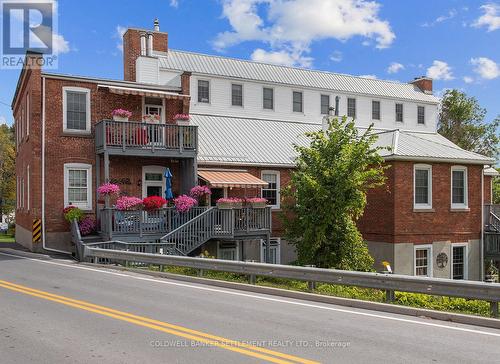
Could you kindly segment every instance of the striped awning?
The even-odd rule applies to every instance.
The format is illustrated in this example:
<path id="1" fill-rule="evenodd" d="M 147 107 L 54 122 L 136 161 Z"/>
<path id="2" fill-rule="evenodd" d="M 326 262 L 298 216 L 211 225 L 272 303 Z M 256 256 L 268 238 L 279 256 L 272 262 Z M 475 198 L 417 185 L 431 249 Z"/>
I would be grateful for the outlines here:
<path id="1" fill-rule="evenodd" d="M 133 95 L 138 95 L 148 97 L 154 97 L 172 99 L 183 99 L 187 97 L 189 98 L 189 95 L 183 95 L 173 92 L 140 88 L 124 87 L 120 86 L 102 85 L 98 85 L 99 88 L 106 88 L 112 93 L 124 95 L 124 94 Z"/>
<path id="2" fill-rule="evenodd" d="M 254 176 L 247 172 L 241 171 L 217 170 L 198 170 L 198 176 L 202 179 L 207 182 L 210 187 L 219 188 L 227 187 L 246 188 L 258 188 L 263 187 L 268 185 L 268 183 Z"/>

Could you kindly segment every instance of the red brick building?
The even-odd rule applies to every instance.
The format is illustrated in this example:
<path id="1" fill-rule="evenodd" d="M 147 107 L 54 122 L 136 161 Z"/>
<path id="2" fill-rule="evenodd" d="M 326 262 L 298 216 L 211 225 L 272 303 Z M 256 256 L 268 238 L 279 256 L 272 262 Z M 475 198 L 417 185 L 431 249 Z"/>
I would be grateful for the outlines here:
<path id="1" fill-rule="evenodd" d="M 383 156 L 391 168 L 387 170 L 388 185 L 370 192 L 366 211 L 359 225 L 379 269 L 381 260 L 390 261 L 396 273 L 475 279 L 480 279 L 483 259 L 483 207 L 491 198 L 491 175 L 484 175 L 484 167 L 494 162 L 486 157 L 462 150 L 435 132 L 438 100 L 432 93 L 432 80 L 424 77 L 405 84 L 278 66 L 172 50 L 168 48 L 168 34 L 157 30 L 128 29 L 124 36 L 124 81 L 48 73 L 38 68 L 22 69 L 12 106 L 16 125 L 18 151 L 16 169 L 18 189 L 16 240 L 33 250 L 50 249 L 72 251 L 69 225 L 63 218 L 62 209 L 72 203 L 99 220 L 102 239 L 118 238 L 130 241 L 158 241 L 175 229 L 203 218 L 208 212 L 198 211 L 187 220 L 176 221 L 167 208 L 155 215 L 145 212 L 132 217 L 106 206 L 96 192 L 98 186 L 107 180 L 119 184 L 123 194 L 141 197 L 165 194 L 165 171 L 168 167 L 173 175 L 173 194 L 179 196 L 198 183 L 210 185 L 214 197 L 265 196 L 271 204 L 267 209 L 233 211 L 231 231 L 221 230 L 203 238 L 191 239 L 185 254 L 197 254 L 204 249 L 224 259 L 263 259 L 267 253 L 273 262 L 287 263 L 294 260 L 294 250 L 284 239 L 278 214 L 280 210 L 280 192 L 289 182 L 295 156 L 292 145 L 308 143 L 303 133 L 320 129 L 323 118 L 332 108 L 336 114 L 355 118 L 360 128 L 375 123 L 380 145 L 393 147 Z M 35 218 L 43 221 L 42 242 L 32 243 L 32 225 Z M 111 112 L 119 107 L 133 113 L 128 121 L 111 121 Z M 213 209 L 213 217 L 222 226 L 228 213 Z M 189 126 L 174 119 L 176 114 L 191 114 Z M 264 240 L 272 243 L 266 254 Z M 40 57 L 34 53 L 28 53 L 26 57 Z M 175 234 L 166 239 L 179 239 Z"/>

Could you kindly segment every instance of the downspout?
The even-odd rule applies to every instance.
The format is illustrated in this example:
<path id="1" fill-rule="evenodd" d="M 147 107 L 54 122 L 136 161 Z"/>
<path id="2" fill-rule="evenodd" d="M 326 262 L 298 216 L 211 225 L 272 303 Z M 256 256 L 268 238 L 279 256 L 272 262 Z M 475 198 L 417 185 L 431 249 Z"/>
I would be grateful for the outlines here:
<path id="1" fill-rule="evenodd" d="M 42 135 L 41 139 L 42 144 L 41 149 L 42 154 L 41 161 L 41 200 L 42 234 L 42 246 L 44 250 L 51 251 L 59 253 L 68 254 L 73 254 L 69 252 L 46 247 L 45 218 L 45 78 L 46 77 L 42 76 Z"/>
<path id="2" fill-rule="evenodd" d="M 480 245 L 481 243 L 480 250 L 480 270 L 481 268 L 480 275 L 480 280 L 484 282 L 484 227 L 485 223 L 484 218 L 484 165 L 481 171 L 481 234 Z"/>

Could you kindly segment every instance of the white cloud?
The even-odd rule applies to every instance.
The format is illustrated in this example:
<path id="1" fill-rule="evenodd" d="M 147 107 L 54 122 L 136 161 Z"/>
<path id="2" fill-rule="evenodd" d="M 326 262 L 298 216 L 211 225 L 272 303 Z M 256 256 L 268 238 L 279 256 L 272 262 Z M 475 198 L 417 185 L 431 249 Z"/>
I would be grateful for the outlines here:
<path id="1" fill-rule="evenodd" d="M 396 62 L 392 62 L 387 69 L 387 73 L 392 74 L 393 74 L 405 69 L 405 67 L 403 64 Z"/>
<path id="2" fill-rule="evenodd" d="M 176 8 L 178 7 L 179 3 L 179 1 L 177 0 L 170 0 L 170 6 Z"/>
<path id="3" fill-rule="evenodd" d="M 336 62 L 341 62 L 343 58 L 343 56 L 342 52 L 338 51 L 334 51 L 330 56 L 330 60 Z"/>
<path id="4" fill-rule="evenodd" d="M 116 45 L 117 49 L 123 52 L 123 36 L 127 29 L 127 28 L 120 25 L 117 25 L 115 31 L 115 32 L 112 37 L 118 39 L 118 41 Z"/>
<path id="5" fill-rule="evenodd" d="M 483 12 L 483 15 L 479 17 L 476 21 L 472 23 L 472 26 L 479 28 L 485 26 L 483 27 L 487 27 L 489 32 L 500 29 L 500 5 L 495 4 L 491 3 L 487 4 L 481 6 L 480 8 Z"/>
<path id="6" fill-rule="evenodd" d="M 267 51 L 259 48 L 254 50 L 251 56 L 252 60 L 260 62 L 277 64 L 281 65 L 292 66 L 297 65 L 301 67 L 311 67 L 312 63 L 312 58 L 310 57 L 303 56 L 299 53 L 294 53 L 286 50 L 276 51 Z"/>
<path id="7" fill-rule="evenodd" d="M 377 79 L 377 76 L 372 74 L 367 74 L 365 75 L 359 75 L 358 77 L 370 79 Z"/>
<path id="8" fill-rule="evenodd" d="M 492 60 L 488 58 L 484 57 L 479 57 L 477 58 L 472 58 L 470 62 L 474 66 L 474 72 L 478 74 L 481 78 L 490 80 L 495 78 L 500 77 L 500 69 L 499 65 Z"/>
<path id="9" fill-rule="evenodd" d="M 450 80 L 454 79 L 451 68 L 446 62 L 438 60 L 434 60 L 433 65 L 428 68 L 427 71 L 427 76 L 436 80 Z"/>
<path id="10" fill-rule="evenodd" d="M 450 9 L 447 14 L 438 17 L 434 20 L 431 22 L 426 22 L 421 25 L 423 27 L 430 27 L 434 26 L 438 24 L 454 18 L 457 14 L 457 10 L 455 9 Z"/>
<path id="11" fill-rule="evenodd" d="M 379 18 L 380 5 L 376 1 L 356 0 L 291 0 L 287 1 L 277 0 L 222 0 L 223 10 L 223 17 L 227 18 L 232 29 L 218 34 L 213 43 L 214 48 L 220 51 L 239 43 L 247 41 L 262 41 L 271 47 L 269 53 L 288 53 L 291 58 L 295 58 L 300 61 L 304 55 L 310 53 L 310 46 L 313 41 L 332 38 L 342 41 L 346 41 L 355 36 L 359 36 L 373 40 L 377 48 L 386 48 L 390 46 L 395 38 L 388 21 Z"/>
<path id="12" fill-rule="evenodd" d="M 473 82 L 475 80 L 472 77 L 468 76 L 464 76 L 463 79 L 464 82 L 468 84 Z"/>
<path id="13" fill-rule="evenodd" d="M 60 34 L 54 34 L 53 37 L 53 44 L 52 42 L 53 49 L 53 53 L 56 54 L 68 53 L 70 50 L 70 46 L 68 41 Z"/>

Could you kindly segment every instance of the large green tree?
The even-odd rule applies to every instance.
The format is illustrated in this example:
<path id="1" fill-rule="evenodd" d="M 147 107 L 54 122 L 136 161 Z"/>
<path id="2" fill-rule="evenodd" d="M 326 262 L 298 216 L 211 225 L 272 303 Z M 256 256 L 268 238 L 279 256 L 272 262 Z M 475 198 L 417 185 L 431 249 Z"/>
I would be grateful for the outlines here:
<path id="1" fill-rule="evenodd" d="M 366 271 L 372 269 L 373 259 L 370 255 L 366 244 L 356 226 L 356 222 L 363 213 L 366 203 L 366 190 L 382 185 L 385 180 L 383 161 L 378 152 L 380 148 L 374 146 L 377 136 L 372 133 L 371 127 L 363 132 L 359 131 L 353 122 L 344 118 L 329 118 L 327 130 L 306 134 L 311 141 L 310 146 L 294 146 L 298 154 L 297 167 L 291 176 L 291 182 L 284 192 L 284 220 L 287 238 L 296 246 L 299 264 L 313 264 L 319 267 Z"/>
<path id="2" fill-rule="evenodd" d="M 1 124 L 0 127 L 0 214 L 7 214 L 13 211 L 15 207 L 15 195 L 16 191 L 15 178 L 15 144 L 13 128 L 9 128 L 6 124 Z"/>
<path id="3" fill-rule="evenodd" d="M 447 90 L 443 96 L 439 115 L 438 132 L 462 148 L 471 151 L 496 158 L 498 154 L 498 148 L 499 138 L 498 131 L 500 123 L 500 116 L 489 123 L 483 122 L 487 111 L 480 106 L 477 100 L 473 97 L 469 97 L 465 93 L 458 90 Z"/>

